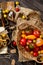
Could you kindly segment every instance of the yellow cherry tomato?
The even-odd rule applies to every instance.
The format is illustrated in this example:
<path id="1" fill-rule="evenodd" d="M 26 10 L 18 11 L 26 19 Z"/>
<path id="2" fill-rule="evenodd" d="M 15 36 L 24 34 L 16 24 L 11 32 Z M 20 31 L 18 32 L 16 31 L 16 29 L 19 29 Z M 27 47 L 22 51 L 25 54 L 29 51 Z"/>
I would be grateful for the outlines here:
<path id="1" fill-rule="evenodd" d="M 22 18 L 23 19 L 27 18 L 23 15 Z"/>
<path id="2" fill-rule="evenodd" d="M 41 54 L 43 54 L 43 50 L 41 50 Z"/>
<path id="3" fill-rule="evenodd" d="M 6 16 L 8 15 L 4 14 L 4 18 L 8 17 Z"/>
<path id="4" fill-rule="evenodd" d="M 23 34 L 26 32 L 22 31 L 22 35 Z"/>
<path id="5" fill-rule="evenodd" d="M 26 38 L 26 35 L 24 34 L 22 34 L 21 37 Z"/>
<path id="6" fill-rule="evenodd" d="M 38 51 L 38 54 L 42 53 L 40 52 L 42 51 Z"/>
<path id="7" fill-rule="evenodd" d="M 20 4 L 17 0 L 16 3 L 16 5 L 19 5 Z"/>
<path id="8" fill-rule="evenodd" d="M 40 35 L 40 38 L 43 38 L 43 35 Z"/>
<path id="9" fill-rule="evenodd" d="M 31 51 L 30 54 L 33 54 L 33 51 Z"/>
<path id="10" fill-rule="evenodd" d="M 36 43 L 36 40 L 33 40 L 33 43 Z"/>
<path id="11" fill-rule="evenodd" d="M 29 45 L 28 41 L 26 44 Z"/>
<path id="12" fill-rule="evenodd" d="M 43 39 L 39 38 L 38 38 L 36 42 L 37 47 L 38 46 L 42 46 L 43 44 Z"/>
<path id="13" fill-rule="evenodd" d="M 26 39 L 30 39 L 33 40 L 37 38 L 33 35 L 30 35 L 26 36 Z"/>

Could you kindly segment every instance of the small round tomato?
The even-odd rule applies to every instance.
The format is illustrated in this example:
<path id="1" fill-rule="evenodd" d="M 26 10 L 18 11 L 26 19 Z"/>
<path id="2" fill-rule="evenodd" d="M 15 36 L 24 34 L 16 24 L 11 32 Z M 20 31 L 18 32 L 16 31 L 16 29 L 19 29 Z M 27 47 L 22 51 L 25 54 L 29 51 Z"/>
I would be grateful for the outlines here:
<path id="1" fill-rule="evenodd" d="M 40 31 L 36 30 L 33 31 L 33 35 L 35 35 L 37 37 L 41 36 L 40 35 Z"/>
<path id="2" fill-rule="evenodd" d="M 43 50 L 43 44 L 41 47 L 40 45 L 40 50 Z"/>
<path id="3" fill-rule="evenodd" d="M 29 44 L 30 51 L 31 50 L 35 49 L 34 48 L 34 44 L 30 43 L 32 44 Z"/>
<path id="4" fill-rule="evenodd" d="M 17 7 L 16 9 L 15 7 L 15 10 L 17 13 L 20 9 Z"/>
<path id="5" fill-rule="evenodd" d="M 32 34 L 32 30 L 28 30 L 24 33 L 27 35 L 28 35 Z"/>
<path id="6" fill-rule="evenodd" d="M 37 52 L 39 51 L 39 47 L 35 47 L 37 48 L 33 48 L 35 49 L 32 51 Z"/>
<path id="7" fill-rule="evenodd" d="M 21 38 L 20 41 L 20 45 L 25 46 L 26 44 L 26 39 L 25 38 Z"/>
<path id="8" fill-rule="evenodd" d="M 12 42 L 13 46 L 16 46 L 16 42 L 14 41 Z"/>
<path id="9" fill-rule="evenodd" d="M 27 46 L 25 46 L 25 50 L 28 51 L 29 51 L 29 47 Z"/>
<path id="10" fill-rule="evenodd" d="M 28 43 L 32 43 L 32 40 L 28 39 L 27 41 Z"/>
<path id="11" fill-rule="evenodd" d="M 36 57 L 38 56 L 38 52 L 33 52 L 33 56 Z"/>

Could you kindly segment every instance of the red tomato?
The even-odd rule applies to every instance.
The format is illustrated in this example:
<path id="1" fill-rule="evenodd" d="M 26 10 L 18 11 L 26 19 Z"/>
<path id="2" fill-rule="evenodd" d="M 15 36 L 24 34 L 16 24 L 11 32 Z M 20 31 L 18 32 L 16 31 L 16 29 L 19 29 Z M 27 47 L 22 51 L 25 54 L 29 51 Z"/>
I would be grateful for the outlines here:
<path id="1" fill-rule="evenodd" d="M 37 44 L 34 44 L 34 48 L 33 51 L 35 52 L 39 51 L 39 47 L 37 46 L 35 45 Z"/>
<path id="2" fill-rule="evenodd" d="M 20 9 L 19 8 L 15 8 L 15 9 L 17 13 Z"/>
<path id="3" fill-rule="evenodd" d="M 30 50 L 28 46 L 25 47 L 26 51 L 29 51 Z"/>
<path id="4" fill-rule="evenodd" d="M 33 56 L 36 57 L 38 56 L 38 52 L 33 52 Z"/>
<path id="5" fill-rule="evenodd" d="M 38 30 L 34 30 L 33 32 L 33 36 L 34 34 L 37 38 L 38 37 L 40 36 L 40 32 Z"/>
<path id="6" fill-rule="evenodd" d="M 43 50 L 43 44 L 40 48 L 40 50 Z"/>
<path id="7" fill-rule="evenodd" d="M 26 44 L 26 39 L 25 38 L 21 38 L 20 43 L 20 45 L 25 46 Z"/>
<path id="8" fill-rule="evenodd" d="M 35 47 L 37 48 L 33 48 L 35 49 L 32 51 L 37 52 L 39 51 L 39 47 Z"/>
<path id="9" fill-rule="evenodd" d="M 12 44 L 14 45 L 12 46 L 16 46 L 16 42 L 14 40 Z"/>
<path id="10" fill-rule="evenodd" d="M 28 39 L 27 41 L 28 43 L 32 43 L 32 40 Z"/>
<path id="11" fill-rule="evenodd" d="M 32 34 L 32 30 L 28 30 L 30 31 L 26 31 L 25 34 L 28 35 Z"/>

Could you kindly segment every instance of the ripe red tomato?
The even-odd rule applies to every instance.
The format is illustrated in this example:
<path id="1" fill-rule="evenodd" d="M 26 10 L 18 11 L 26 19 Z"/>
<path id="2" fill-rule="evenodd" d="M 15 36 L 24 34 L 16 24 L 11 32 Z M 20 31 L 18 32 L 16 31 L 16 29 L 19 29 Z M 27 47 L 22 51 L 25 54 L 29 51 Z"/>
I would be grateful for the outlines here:
<path id="1" fill-rule="evenodd" d="M 30 50 L 28 46 L 25 46 L 25 50 L 27 51 L 31 51 Z"/>
<path id="2" fill-rule="evenodd" d="M 36 57 L 38 56 L 38 52 L 33 52 L 33 56 Z"/>
<path id="3" fill-rule="evenodd" d="M 16 46 L 16 42 L 14 41 L 12 42 L 13 46 Z"/>
<path id="4" fill-rule="evenodd" d="M 32 51 L 37 52 L 39 51 L 39 47 L 35 47 L 37 48 L 33 48 L 35 49 Z"/>
<path id="5" fill-rule="evenodd" d="M 37 38 L 38 37 L 40 36 L 40 32 L 38 30 L 34 30 L 33 32 L 33 36 L 34 34 Z"/>
<path id="6" fill-rule="evenodd" d="M 32 30 L 28 30 L 30 31 L 26 31 L 25 34 L 28 35 L 32 34 Z"/>
<path id="7" fill-rule="evenodd" d="M 28 39 L 27 41 L 28 43 L 32 43 L 32 40 Z"/>
<path id="8" fill-rule="evenodd" d="M 43 50 L 43 44 L 40 48 L 40 50 Z"/>
<path id="9" fill-rule="evenodd" d="M 17 13 L 20 9 L 17 7 L 16 9 L 15 7 L 15 10 Z"/>
<path id="10" fill-rule="evenodd" d="M 26 44 L 26 39 L 25 38 L 21 38 L 20 41 L 20 45 L 25 46 Z"/>

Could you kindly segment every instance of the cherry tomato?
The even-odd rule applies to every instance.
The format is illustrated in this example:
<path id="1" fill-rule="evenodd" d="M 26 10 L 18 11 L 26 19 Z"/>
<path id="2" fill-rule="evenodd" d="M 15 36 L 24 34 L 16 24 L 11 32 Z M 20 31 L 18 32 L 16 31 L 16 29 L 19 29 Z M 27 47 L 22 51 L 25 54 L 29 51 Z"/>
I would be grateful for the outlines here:
<path id="1" fill-rule="evenodd" d="M 20 45 L 25 46 L 26 44 L 26 39 L 25 38 L 21 38 L 20 43 Z"/>
<path id="2" fill-rule="evenodd" d="M 38 52 L 33 52 L 33 56 L 36 57 L 38 56 Z"/>
<path id="3" fill-rule="evenodd" d="M 29 47 L 27 45 L 25 48 L 26 51 L 30 51 Z"/>
<path id="4" fill-rule="evenodd" d="M 38 30 L 34 30 L 33 32 L 33 36 L 34 34 L 37 38 L 38 37 L 40 36 L 40 32 Z"/>
<path id="5" fill-rule="evenodd" d="M 28 43 L 32 43 L 32 40 L 28 39 L 27 41 Z"/>
<path id="6" fill-rule="evenodd" d="M 28 30 L 24 33 L 27 35 L 28 35 L 32 34 L 32 30 L 29 30 L 28 32 Z"/>
<path id="7" fill-rule="evenodd" d="M 16 46 L 16 42 L 14 41 L 12 42 L 13 46 Z"/>
<path id="8" fill-rule="evenodd" d="M 17 13 L 20 9 L 19 8 L 15 8 L 15 10 Z"/>
<path id="9" fill-rule="evenodd" d="M 32 51 L 37 52 L 39 51 L 39 47 L 35 47 L 37 48 L 33 48 L 35 49 Z"/>
<path id="10" fill-rule="evenodd" d="M 31 50 L 35 49 L 34 48 L 34 44 L 30 43 L 32 44 L 29 44 L 30 51 Z"/>
<path id="11" fill-rule="evenodd" d="M 43 50 L 43 44 L 40 48 L 40 50 Z"/>

